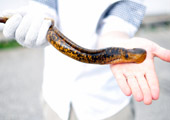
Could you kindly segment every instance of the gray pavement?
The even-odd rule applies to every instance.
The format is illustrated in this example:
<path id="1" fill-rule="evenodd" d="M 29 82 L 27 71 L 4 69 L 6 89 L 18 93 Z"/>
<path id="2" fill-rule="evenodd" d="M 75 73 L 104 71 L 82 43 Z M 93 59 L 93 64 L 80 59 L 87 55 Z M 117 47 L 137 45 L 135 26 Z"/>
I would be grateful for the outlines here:
<path id="1" fill-rule="evenodd" d="M 42 120 L 42 116 L 41 95 L 42 73 L 43 69 L 43 50 L 41 49 L 34 49 L 18 48 L 16 49 L 0 50 L 0 120 Z"/>
<path id="2" fill-rule="evenodd" d="M 42 112 L 42 108 L 41 87 L 42 83 L 43 61 L 43 49 L 36 49 L 18 48 L 14 48 L 16 49 L 0 50 L 0 120 L 42 120 L 43 116 Z M 161 91 L 159 100 L 153 102 L 153 104 L 149 106 L 145 105 L 141 102 L 141 103 L 133 101 L 134 109 L 135 107 L 136 120 L 170 120 L 170 86 L 170 64 L 162 61 L 158 59 L 155 59 L 156 71 L 157 71 L 160 84 Z M 162 46 L 170 49 L 170 27 L 160 27 L 155 29 L 147 28 L 142 29 L 138 32 L 137 36 L 144 37 L 154 41 Z"/>

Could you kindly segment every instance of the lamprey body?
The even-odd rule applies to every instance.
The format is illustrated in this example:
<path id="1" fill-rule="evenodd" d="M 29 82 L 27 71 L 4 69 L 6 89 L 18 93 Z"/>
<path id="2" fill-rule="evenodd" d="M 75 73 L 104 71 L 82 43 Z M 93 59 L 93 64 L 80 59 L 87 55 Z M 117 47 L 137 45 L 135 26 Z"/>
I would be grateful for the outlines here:
<path id="1" fill-rule="evenodd" d="M 81 62 L 95 64 L 110 64 L 129 63 L 140 63 L 144 61 L 146 57 L 146 52 L 144 49 L 136 48 L 132 49 L 128 49 L 117 47 L 111 47 L 103 49 L 95 50 L 87 49 L 80 46 L 75 43 L 62 34 L 59 30 L 52 25 L 49 29 L 47 33 L 47 40 L 58 50 L 62 53 L 72 58 Z M 0 22 L 4 23 L 9 19 L 0 17 Z"/>
<path id="2" fill-rule="evenodd" d="M 146 51 L 143 49 L 136 48 L 132 49 L 128 49 L 116 47 L 111 47 L 103 49 L 96 50 L 86 49 L 78 45 L 70 40 L 65 36 L 56 28 L 52 26 L 52 27 L 49 28 L 47 35 L 47 40 L 57 49 L 64 54 L 72 58 L 81 62 L 87 63 L 98 64 L 109 64 L 128 63 L 140 63 L 144 61 L 146 57 Z"/>

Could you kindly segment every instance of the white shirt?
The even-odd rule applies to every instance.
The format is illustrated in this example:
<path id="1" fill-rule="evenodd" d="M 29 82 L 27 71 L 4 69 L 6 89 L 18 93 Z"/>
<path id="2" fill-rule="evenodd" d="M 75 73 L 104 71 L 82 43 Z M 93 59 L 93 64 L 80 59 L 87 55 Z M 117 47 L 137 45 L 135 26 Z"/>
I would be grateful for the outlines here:
<path id="1" fill-rule="evenodd" d="M 45 48 L 45 63 L 44 74 L 43 91 L 43 95 L 45 99 L 50 106 L 63 120 L 67 120 L 68 118 L 70 107 L 71 102 L 77 116 L 79 120 L 100 120 L 111 116 L 115 114 L 125 107 L 130 101 L 130 97 L 125 96 L 121 91 L 117 84 L 115 79 L 110 69 L 110 65 L 96 65 L 81 63 L 70 58 L 62 54 L 53 47 L 49 46 Z M 100 17 L 103 12 L 114 0 L 58 0 L 59 8 L 58 7 L 59 16 L 60 20 L 61 30 L 65 35 L 76 43 L 86 48 L 94 48 L 97 42 L 97 38 L 95 32 L 98 21 Z"/>

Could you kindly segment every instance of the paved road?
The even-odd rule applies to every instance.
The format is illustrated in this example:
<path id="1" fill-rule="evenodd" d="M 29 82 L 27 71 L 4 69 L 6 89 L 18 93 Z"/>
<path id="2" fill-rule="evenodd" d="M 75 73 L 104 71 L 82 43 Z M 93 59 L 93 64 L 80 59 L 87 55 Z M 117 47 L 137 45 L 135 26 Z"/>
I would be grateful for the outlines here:
<path id="1" fill-rule="evenodd" d="M 0 120 L 42 120 L 42 114 L 41 97 L 40 92 L 41 94 L 42 75 L 43 67 L 43 49 L 36 49 L 16 48 L 18 49 L 4 50 L 0 50 Z M 169 115 L 170 107 L 170 67 L 170 63 L 166 63 L 158 59 L 155 59 L 156 69 L 159 78 L 161 91 L 159 100 L 155 101 L 152 105 L 148 106 L 144 105 L 142 102 L 140 103 L 134 101 L 134 105 L 136 110 L 136 120 L 154 120 L 150 118 L 154 118 L 156 120 L 166 120 L 170 119 L 170 113 Z M 138 34 L 138 35 L 152 40 L 156 42 L 162 46 L 170 49 L 170 27 L 166 28 L 161 27 L 157 29 L 142 29 Z"/>
<path id="2" fill-rule="evenodd" d="M 40 101 L 41 86 L 42 82 L 43 58 L 43 53 L 42 49 L 32 49 L 18 48 L 16 49 L 6 50 L 0 51 L 0 120 L 42 120 L 42 109 Z"/>

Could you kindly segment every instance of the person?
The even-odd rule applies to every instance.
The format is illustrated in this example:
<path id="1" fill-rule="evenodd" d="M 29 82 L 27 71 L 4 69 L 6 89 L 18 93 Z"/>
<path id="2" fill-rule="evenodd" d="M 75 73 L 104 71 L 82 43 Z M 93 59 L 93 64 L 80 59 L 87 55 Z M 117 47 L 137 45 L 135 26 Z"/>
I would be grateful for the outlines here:
<path id="1" fill-rule="evenodd" d="M 74 112 L 77 118 L 74 119 L 85 120 L 120 120 L 133 120 L 133 115 L 129 105 L 131 94 L 138 101 L 142 101 L 146 104 L 151 104 L 152 100 L 157 100 L 159 97 L 159 85 L 154 66 L 154 57 L 158 57 L 165 61 L 170 62 L 170 51 L 161 47 L 155 43 L 147 39 L 134 37 L 134 35 L 140 25 L 145 13 L 145 7 L 142 0 L 87 0 L 31 0 L 28 6 L 13 10 L 5 11 L 3 15 L 11 18 L 7 21 L 3 30 L 4 35 L 9 38 L 14 38 L 23 46 L 31 48 L 36 47 L 45 47 L 45 63 L 44 70 L 43 93 L 45 100 L 50 107 L 59 117 L 58 119 L 66 120 L 67 119 L 73 119 L 71 114 Z M 47 42 L 46 37 L 47 32 L 51 24 L 51 20 L 44 18 L 49 18 L 54 19 L 56 25 L 65 35 L 76 43 L 84 47 L 96 49 L 103 48 L 111 46 L 129 48 L 142 48 L 147 51 L 147 55 L 146 59 L 143 63 L 139 64 L 130 63 L 126 64 L 96 65 L 80 63 L 67 57 L 59 52 Z"/>

